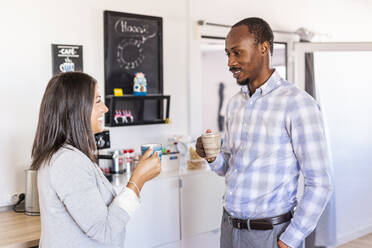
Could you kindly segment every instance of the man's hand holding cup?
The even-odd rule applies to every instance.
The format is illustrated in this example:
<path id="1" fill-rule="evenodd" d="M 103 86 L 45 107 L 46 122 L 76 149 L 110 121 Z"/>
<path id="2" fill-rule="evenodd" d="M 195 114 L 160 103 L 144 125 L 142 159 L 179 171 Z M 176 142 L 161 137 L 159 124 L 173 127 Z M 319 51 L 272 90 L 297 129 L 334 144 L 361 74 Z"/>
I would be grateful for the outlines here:
<path id="1" fill-rule="evenodd" d="M 221 149 L 221 137 L 219 133 L 213 133 L 209 128 L 202 136 L 198 137 L 196 145 L 196 151 L 200 157 L 205 158 L 209 163 L 214 162 Z"/>

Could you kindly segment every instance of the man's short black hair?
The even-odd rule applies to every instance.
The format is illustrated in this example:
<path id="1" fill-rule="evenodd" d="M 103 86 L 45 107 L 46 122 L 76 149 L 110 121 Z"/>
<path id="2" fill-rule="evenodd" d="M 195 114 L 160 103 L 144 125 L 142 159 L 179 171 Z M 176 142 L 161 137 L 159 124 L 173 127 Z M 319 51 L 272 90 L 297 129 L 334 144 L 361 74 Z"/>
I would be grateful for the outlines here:
<path id="1" fill-rule="evenodd" d="M 240 21 L 232 26 L 232 28 L 234 28 L 240 26 L 247 26 L 250 33 L 254 35 L 257 40 L 257 42 L 262 43 L 266 41 L 269 42 L 271 55 L 273 54 L 273 44 L 274 36 L 272 31 L 268 23 L 262 19 L 260 18 L 255 17 L 251 17 Z"/>

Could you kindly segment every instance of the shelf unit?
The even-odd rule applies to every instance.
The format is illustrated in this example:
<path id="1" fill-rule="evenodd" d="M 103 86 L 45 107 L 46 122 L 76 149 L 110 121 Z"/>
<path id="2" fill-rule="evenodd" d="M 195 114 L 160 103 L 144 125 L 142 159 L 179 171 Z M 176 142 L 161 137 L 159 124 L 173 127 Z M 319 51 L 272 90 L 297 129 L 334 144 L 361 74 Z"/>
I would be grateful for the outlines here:
<path id="1" fill-rule="evenodd" d="M 105 125 L 110 127 L 127 126 L 141 125 L 156 124 L 163 124 L 167 123 L 169 118 L 170 100 L 170 95 L 162 95 L 158 95 L 138 96 L 130 95 L 118 96 L 110 95 L 106 96 L 106 104 L 110 111 L 106 113 L 105 120 Z M 128 110 L 132 112 L 133 118 L 133 122 L 128 121 L 126 124 L 121 117 L 115 120 L 115 114 L 116 110 Z"/>

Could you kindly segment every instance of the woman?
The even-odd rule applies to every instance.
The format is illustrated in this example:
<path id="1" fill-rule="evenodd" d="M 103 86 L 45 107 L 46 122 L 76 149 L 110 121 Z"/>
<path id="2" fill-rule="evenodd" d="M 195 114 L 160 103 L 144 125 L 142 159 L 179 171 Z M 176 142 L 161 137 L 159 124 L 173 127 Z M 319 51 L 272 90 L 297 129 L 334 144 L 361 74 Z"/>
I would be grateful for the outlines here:
<path id="1" fill-rule="evenodd" d="M 103 130 L 103 116 L 108 110 L 103 102 L 99 93 L 96 80 L 86 74 L 79 72 L 69 72 L 54 76 L 49 82 L 43 97 L 41 105 L 37 130 L 32 151 L 32 169 L 38 170 L 38 184 L 42 229 L 40 241 L 40 247 L 45 248 L 87 247 L 92 248 L 124 247 L 125 227 L 130 217 L 139 206 L 139 194 L 145 182 L 160 174 L 160 161 L 156 153 L 150 157 L 152 150 L 147 151 L 137 165 L 126 187 L 117 196 L 112 186 L 104 176 L 98 166 L 94 153 L 96 149 L 94 134 Z"/>

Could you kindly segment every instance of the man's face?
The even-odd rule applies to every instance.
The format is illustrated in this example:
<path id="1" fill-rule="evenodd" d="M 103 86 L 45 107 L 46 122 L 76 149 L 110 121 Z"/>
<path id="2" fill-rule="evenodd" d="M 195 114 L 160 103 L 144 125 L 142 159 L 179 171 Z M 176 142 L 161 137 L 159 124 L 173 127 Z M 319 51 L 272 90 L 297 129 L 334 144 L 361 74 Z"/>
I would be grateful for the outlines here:
<path id="1" fill-rule="evenodd" d="M 253 34 L 248 32 L 248 27 L 244 26 L 237 26 L 239 27 L 232 28 L 226 38 L 225 45 L 225 50 L 228 57 L 228 62 L 229 70 L 233 73 L 233 77 L 236 78 L 238 85 L 245 85 L 254 80 L 263 68 L 263 56 L 261 44 L 258 43 Z"/>

